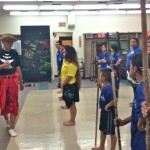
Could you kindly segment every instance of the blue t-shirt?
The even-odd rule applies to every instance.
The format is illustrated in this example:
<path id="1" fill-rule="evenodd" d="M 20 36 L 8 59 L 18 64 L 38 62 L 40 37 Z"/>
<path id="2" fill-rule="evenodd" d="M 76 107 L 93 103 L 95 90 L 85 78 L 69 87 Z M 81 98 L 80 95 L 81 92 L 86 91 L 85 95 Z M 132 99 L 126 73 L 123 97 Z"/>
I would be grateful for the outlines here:
<path id="1" fill-rule="evenodd" d="M 127 54 L 126 61 L 126 70 L 129 71 L 130 71 L 130 64 L 131 56 L 138 53 L 142 53 L 142 49 L 138 47 L 132 50 Z"/>
<path id="2" fill-rule="evenodd" d="M 100 63 L 102 69 L 103 68 L 107 68 L 109 63 L 109 55 L 106 51 L 106 53 L 100 53 L 100 54 L 98 58 L 98 60 L 100 60 L 104 59 L 108 62 L 104 63 Z"/>
<path id="3" fill-rule="evenodd" d="M 135 92 L 134 100 L 134 104 L 132 108 L 132 112 L 131 129 L 131 146 L 132 150 L 146 150 L 145 133 L 146 135 L 145 131 L 139 131 L 138 128 L 137 123 L 138 125 L 138 120 L 139 118 L 143 118 L 143 117 L 141 109 L 141 103 L 146 100 L 145 99 L 144 92 L 143 93 L 144 84 L 142 81 L 137 87 L 136 91 Z"/>
<path id="4" fill-rule="evenodd" d="M 109 102 L 113 100 L 113 94 L 112 85 L 110 84 L 102 88 L 100 97 L 99 102 L 100 106 L 98 107 L 101 109 L 105 109 L 105 107 Z"/>
<path id="5" fill-rule="evenodd" d="M 120 53 L 118 51 L 116 54 L 112 54 L 111 61 L 110 59 L 110 64 L 116 64 L 116 63 L 121 57 Z"/>
<path id="6" fill-rule="evenodd" d="M 57 54 L 57 67 L 59 68 L 57 68 L 59 72 L 61 71 L 63 60 L 63 56 L 64 58 L 63 53 L 60 52 L 60 50 L 58 50 L 56 56 Z"/>

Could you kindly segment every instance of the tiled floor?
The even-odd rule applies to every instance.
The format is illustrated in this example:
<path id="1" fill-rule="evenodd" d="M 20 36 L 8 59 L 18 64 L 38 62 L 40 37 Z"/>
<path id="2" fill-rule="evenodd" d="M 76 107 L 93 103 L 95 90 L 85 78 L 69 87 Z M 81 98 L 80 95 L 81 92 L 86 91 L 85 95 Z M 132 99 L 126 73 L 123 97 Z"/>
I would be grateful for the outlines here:
<path id="1" fill-rule="evenodd" d="M 18 136 L 15 138 L 11 138 L 7 148 L 7 150 L 90 150 L 94 146 L 95 130 L 95 121 L 96 99 L 96 88 L 82 88 L 80 92 L 80 101 L 77 105 L 77 113 L 76 126 L 72 127 L 66 127 L 61 124 L 70 116 L 68 110 L 64 110 L 60 109 L 61 102 L 58 99 L 58 95 L 55 89 L 45 90 L 38 90 L 30 91 L 27 96 L 25 103 L 23 107 L 16 125 L 16 131 L 18 132 Z M 120 88 L 119 111 L 119 116 L 122 118 L 129 116 L 131 112 L 131 108 L 129 106 L 129 102 L 131 102 L 133 97 L 132 90 L 129 86 L 124 86 Z M 130 150 L 130 125 L 121 128 L 121 134 L 122 150 Z M 106 150 L 109 150 L 110 142 L 109 136 L 106 142 Z M 98 132 L 98 145 L 99 143 L 99 130 Z M 118 150 L 118 148 L 115 149 Z"/>

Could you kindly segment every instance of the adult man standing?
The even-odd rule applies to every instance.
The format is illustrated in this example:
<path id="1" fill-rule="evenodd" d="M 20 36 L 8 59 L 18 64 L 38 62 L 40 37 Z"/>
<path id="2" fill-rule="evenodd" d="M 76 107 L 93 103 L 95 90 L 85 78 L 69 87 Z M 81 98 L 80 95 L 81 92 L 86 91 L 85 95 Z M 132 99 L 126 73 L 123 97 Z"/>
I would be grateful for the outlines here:
<path id="1" fill-rule="evenodd" d="M 0 38 L 2 42 L 2 48 L 0 51 L 0 108 L 1 112 L 0 113 L 4 116 L 6 121 L 9 125 L 10 129 L 9 130 L 9 134 L 12 136 L 17 136 L 17 134 L 14 130 L 14 127 L 17 115 L 18 115 L 18 83 L 19 81 L 20 89 L 21 90 L 23 90 L 24 86 L 23 85 L 22 74 L 20 66 L 21 66 L 19 56 L 17 52 L 13 48 L 12 50 L 13 43 L 16 39 L 13 35 L 9 34 L 3 34 Z M 10 117 L 8 116 L 10 113 Z"/>

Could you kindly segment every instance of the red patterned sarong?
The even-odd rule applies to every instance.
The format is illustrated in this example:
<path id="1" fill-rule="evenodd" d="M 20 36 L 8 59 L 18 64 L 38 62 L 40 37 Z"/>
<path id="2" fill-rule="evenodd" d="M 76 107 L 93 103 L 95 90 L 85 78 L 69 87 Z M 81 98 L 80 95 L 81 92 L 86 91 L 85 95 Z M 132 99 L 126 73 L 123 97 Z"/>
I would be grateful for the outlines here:
<path id="1" fill-rule="evenodd" d="M 15 73 L 10 75 L 0 76 L 0 101 L 1 115 L 5 115 L 9 113 L 11 113 L 15 116 L 19 115 L 18 114 L 18 78 L 19 74 L 17 72 Z"/>

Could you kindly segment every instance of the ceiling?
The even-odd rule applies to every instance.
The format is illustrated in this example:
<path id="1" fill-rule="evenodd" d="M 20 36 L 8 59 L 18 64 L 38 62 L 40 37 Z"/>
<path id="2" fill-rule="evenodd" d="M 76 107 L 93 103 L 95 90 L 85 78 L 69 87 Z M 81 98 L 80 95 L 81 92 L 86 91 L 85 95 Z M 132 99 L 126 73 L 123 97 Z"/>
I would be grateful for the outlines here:
<path id="1" fill-rule="evenodd" d="M 80 0 L 71 0 L 73 1 L 63 0 L 62 1 L 56 0 L 52 1 L 46 0 L 19 0 L 8 0 L 10 1 L 4 0 L 0 0 L 0 12 L 10 13 L 12 11 L 31 12 L 35 11 L 42 12 L 57 12 L 64 11 L 68 12 L 77 11 L 91 11 L 89 12 L 98 11 L 96 12 L 105 11 L 129 11 L 127 10 L 132 11 L 130 10 L 140 11 L 140 7 L 133 7 L 132 9 L 132 5 L 135 4 L 140 5 L 140 0 L 94 0 L 90 1 Z M 18 6 L 19 4 L 19 8 L 17 9 L 16 7 L 14 10 L 10 10 L 13 8 L 9 8 L 6 10 L 5 11 L 3 7 L 7 5 L 13 5 Z M 32 9 L 28 9 L 31 7 L 28 5 L 34 5 L 39 8 Z M 129 5 L 125 8 L 119 7 L 123 5 L 124 4 Z M 66 8 L 65 10 L 65 5 L 72 7 L 73 8 Z M 42 9 L 42 6 L 47 6 L 47 8 Z M 147 4 L 150 4 L 150 0 L 147 0 Z M 61 6 L 61 9 L 54 8 L 54 7 L 58 7 Z M 97 6 L 102 6 L 102 5 L 106 7 L 102 8 Z M 23 5 L 23 9 L 22 10 L 20 5 Z M 116 6 L 116 8 L 110 7 L 113 6 L 111 5 Z M 74 8 L 78 6 L 80 7 L 76 9 Z M 150 11 L 150 6 L 147 9 L 148 10 Z M 97 7 L 93 7 L 96 5 Z M 52 7 L 52 8 L 49 7 L 53 6 Z M 82 6 L 85 5 L 87 6 Z"/>

